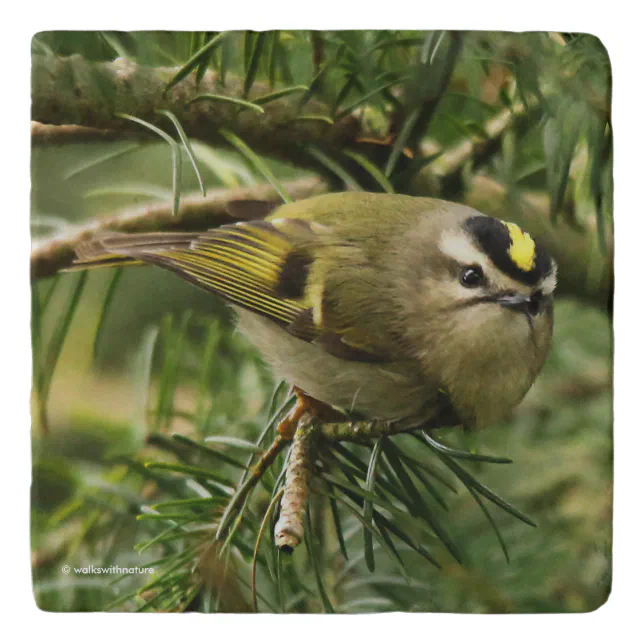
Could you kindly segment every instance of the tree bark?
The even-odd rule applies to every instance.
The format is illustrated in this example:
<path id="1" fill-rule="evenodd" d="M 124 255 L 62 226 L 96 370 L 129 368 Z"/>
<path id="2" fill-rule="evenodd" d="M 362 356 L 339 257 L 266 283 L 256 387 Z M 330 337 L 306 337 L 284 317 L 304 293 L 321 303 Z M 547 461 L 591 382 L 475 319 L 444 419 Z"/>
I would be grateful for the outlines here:
<path id="1" fill-rule="evenodd" d="M 230 129 L 255 151 L 295 163 L 304 167 L 319 167 L 318 162 L 305 150 L 311 144 L 330 149 L 343 149 L 354 141 L 361 130 L 359 119 L 351 114 L 333 124 L 309 117 L 328 116 L 329 108 L 313 98 L 301 107 L 301 94 L 291 94 L 262 105 L 263 113 L 221 100 L 190 101 L 200 95 L 213 94 L 230 98 L 239 98 L 243 92 L 242 80 L 227 76 L 225 86 L 220 85 L 218 72 L 208 70 L 197 87 L 193 73 L 166 92 L 166 87 L 179 68 L 145 67 L 123 58 L 103 63 L 89 62 L 79 55 L 60 57 L 33 55 L 32 60 L 32 120 L 44 125 L 73 126 L 116 132 L 128 137 L 147 131 L 141 125 L 115 115 L 129 114 L 174 134 L 172 123 L 158 110 L 168 110 L 177 117 L 187 135 L 214 145 L 226 144 L 220 133 L 220 128 Z M 256 82 L 247 100 L 251 101 L 272 92 L 266 84 Z M 89 133 L 78 130 L 79 141 Z M 47 142 L 47 137 L 40 136 L 35 141 Z"/>

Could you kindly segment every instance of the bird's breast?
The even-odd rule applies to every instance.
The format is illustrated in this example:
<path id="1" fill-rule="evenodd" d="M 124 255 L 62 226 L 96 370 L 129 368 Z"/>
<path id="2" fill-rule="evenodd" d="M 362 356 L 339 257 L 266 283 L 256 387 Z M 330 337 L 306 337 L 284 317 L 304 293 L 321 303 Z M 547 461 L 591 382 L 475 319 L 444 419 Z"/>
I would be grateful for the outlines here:
<path id="1" fill-rule="evenodd" d="M 300 388 L 311 396 L 332 406 L 370 418 L 386 420 L 396 420 L 416 415 L 427 403 L 428 395 L 424 380 L 412 366 L 406 363 L 378 364 L 344 360 L 329 354 L 317 345 L 295 338 L 275 324 L 253 313 L 238 309 L 240 330 L 255 344 L 278 377 Z"/>

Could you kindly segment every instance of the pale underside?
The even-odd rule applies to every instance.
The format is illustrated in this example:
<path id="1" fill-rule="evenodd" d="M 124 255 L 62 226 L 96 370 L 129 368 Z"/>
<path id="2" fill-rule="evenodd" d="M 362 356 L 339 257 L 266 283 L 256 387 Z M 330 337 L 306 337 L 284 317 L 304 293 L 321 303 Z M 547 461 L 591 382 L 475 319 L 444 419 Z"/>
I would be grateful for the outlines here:
<path id="1" fill-rule="evenodd" d="M 316 399 L 343 410 L 370 418 L 390 421 L 413 417 L 431 417 L 432 405 L 437 393 L 429 389 L 419 373 L 410 362 L 398 362 L 379 364 L 348 361 L 335 357 L 316 344 L 294 338 L 273 322 L 248 311 L 235 307 L 239 317 L 239 327 L 257 347 L 261 347 L 262 354 L 277 376 L 297 386 Z"/>

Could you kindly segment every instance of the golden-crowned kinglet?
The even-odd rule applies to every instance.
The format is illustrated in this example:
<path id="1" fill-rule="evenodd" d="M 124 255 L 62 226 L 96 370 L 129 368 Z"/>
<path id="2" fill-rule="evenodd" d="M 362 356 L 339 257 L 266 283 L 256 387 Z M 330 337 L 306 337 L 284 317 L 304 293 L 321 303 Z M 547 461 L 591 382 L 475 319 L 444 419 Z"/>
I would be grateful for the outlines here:
<path id="1" fill-rule="evenodd" d="M 278 375 L 319 401 L 367 418 L 408 423 L 412 426 L 436 427 L 463 424 L 473 428 L 495 422 L 522 400 L 544 363 L 551 344 L 553 322 L 552 297 L 556 282 L 556 266 L 545 250 L 516 225 L 491 218 L 462 205 L 432 199 L 368 193 L 334 193 L 280 206 L 266 220 L 246 221 L 201 233 L 159 233 L 104 236 L 78 246 L 78 268 L 137 261 L 162 267 L 203 288 L 222 296 L 238 309 L 240 325 Z M 260 218 L 266 211 L 265 204 L 256 204 Z"/>

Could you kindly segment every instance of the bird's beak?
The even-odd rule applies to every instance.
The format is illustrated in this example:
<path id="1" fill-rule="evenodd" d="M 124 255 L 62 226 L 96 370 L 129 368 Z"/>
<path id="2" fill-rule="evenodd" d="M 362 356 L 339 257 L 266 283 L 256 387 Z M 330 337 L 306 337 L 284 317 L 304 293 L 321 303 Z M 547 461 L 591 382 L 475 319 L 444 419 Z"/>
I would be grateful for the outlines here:
<path id="1" fill-rule="evenodd" d="M 502 295 L 497 298 L 497 302 L 503 307 L 523 312 L 528 312 L 528 308 L 532 301 L 532 297 L 516 293 Z"/>

